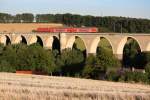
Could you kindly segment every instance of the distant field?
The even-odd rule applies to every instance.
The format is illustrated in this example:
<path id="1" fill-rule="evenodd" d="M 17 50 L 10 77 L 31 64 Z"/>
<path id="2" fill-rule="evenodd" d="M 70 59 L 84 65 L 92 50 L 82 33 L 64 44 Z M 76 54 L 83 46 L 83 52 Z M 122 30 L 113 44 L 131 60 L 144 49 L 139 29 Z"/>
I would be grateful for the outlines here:
<path id="1" fill-rule="evenodd" d="M 50 23 L 3 23 L 5 24 L 0 23 L 0 32 L 4 32 L 11 33 L 16 32 L 17 33 L 21 32 L 22 33 L 31 32 L 36 29 L 40 27 L 63 27 L 63 25 L 62 24 Z"/>
<path id="2" fill-rule="evenodd" d="M 0 100 L 150 100 L 150 86 L 148 85 L 133 84 L 125 83 L 119 83 L 102 81 L 83 79 L 72 78 L 62 77 L 57 77 L 33 75 L 14 74 L 12 73 L 0 73 Z"/>

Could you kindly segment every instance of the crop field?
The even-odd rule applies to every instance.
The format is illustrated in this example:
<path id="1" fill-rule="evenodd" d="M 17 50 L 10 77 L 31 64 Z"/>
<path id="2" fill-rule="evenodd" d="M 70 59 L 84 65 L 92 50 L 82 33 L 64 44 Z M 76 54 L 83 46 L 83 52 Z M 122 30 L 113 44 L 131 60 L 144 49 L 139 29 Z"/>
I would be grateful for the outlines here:
<path id="1" fill-rule="evenodd" d="M 101 81 L 95 80 L 81 79 L 77 78 L 57 77 L 48 76 L 32 75 L 19 74 L 11 73 L 0 73 L 0 100 L 150 100 L 150 86 L 148 85 L 135 84 L 125 83 L 120 83 Z"/>
<path id="2" fill-rule="evenodd" d="M 11 33 L 16 32 L 17 33 L 22 32 L 20 33 L 25 33 L 29 32 L 29 33 L 36 29 L 40 27 L 63 27 L 63 25 L 62 24 L 50 23 L 49 24 L 45 23 L 6 23 L 4 24 L 0 23 L 0 32 L 4 32 L 9 33 L 10 32 Z"/>

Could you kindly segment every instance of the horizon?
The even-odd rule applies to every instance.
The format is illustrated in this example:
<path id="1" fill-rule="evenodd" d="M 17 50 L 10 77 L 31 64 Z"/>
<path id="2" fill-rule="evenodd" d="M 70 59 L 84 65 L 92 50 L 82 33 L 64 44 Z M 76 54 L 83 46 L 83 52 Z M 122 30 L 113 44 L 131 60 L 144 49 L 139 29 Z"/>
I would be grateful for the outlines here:
<path id="1" fill-rule="evenodd" d="M 102 16 L 109 16 L 124 17 L 137 18 L 146 19 L 150 19 L 150 10 L 149 12 L 150 7 L 150 5 L 149 7 L 150 1 L 148 0 L 114 0 L 100 0 L 102 1 L 96 0 L 86 2 L 88 1 L 86 0 L 72 0 L 68 1 L 64 0 L 31 0 L 21 0 L 23 1 L 17 0 L 13 0 L 13 2 L 10 1 L 12 0 L 0 0 L 0 12 L 4 13 L 8 13 L 13 15 L 23 13 L 33 13 L 34 15 L 37 14 L 64 14 L 66 13 L 83 15 Z"/>

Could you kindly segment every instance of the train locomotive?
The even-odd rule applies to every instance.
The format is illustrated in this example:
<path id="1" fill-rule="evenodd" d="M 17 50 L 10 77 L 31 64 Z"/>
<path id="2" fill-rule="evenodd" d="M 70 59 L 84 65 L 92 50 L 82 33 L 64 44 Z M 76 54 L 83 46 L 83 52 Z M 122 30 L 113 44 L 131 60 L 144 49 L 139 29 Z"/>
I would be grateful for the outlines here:
<path id="1" fill-rule="evenodd" d="M 88 27 L 74 28 L 69 28 L 71 27 L 67 28 L 63 28 L 59 27 L 61 28 L 38 28 L 34 31 L 37 32 L 43 32 L 56 33 L 97 33 L 98 32 L 98 28 L 94 27 Z"/>

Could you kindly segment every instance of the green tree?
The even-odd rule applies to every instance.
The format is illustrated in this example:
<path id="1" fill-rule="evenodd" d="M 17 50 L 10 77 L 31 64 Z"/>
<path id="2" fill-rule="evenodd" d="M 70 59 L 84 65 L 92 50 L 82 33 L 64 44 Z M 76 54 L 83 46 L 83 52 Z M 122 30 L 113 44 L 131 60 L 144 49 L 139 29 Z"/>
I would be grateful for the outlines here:
<path id="1" fill-rule="evenodd" d="M 11 45 L 9 45 L 4 48 L 2 53 L 0 57 L 1 60 L 0 61 L 1 67 L 8 67 L 6 68 L 10 67 L 11 68 L 9 69 L 14 69 L 15 71 L 16 62 L 16 58 L 17 56 L 15 50 L 13 49 Z M 7 66 L 2 66 L 4 65 L 9 65 Z M 10 65 L 11 65 L 12 66 L 10 66 Z"/>
<path id="2" fill-rule="evenodd" d="M 0 23 L 9 23 L 13 22 L 13 16 L 9 14 L 5 13 L 0 13 Z"/>
<path id="3" fill-rule="evenodd" d="M 139 56 L 141 53 L 141 52 L 140 48 L 138 44 L 135 40 L 131 39 L 129 39 L 128 43 L 125 45 L 123 55 L 123 65 L 127 67 L 138 67 L 138 61 L 139 61 L 137 57 L 141 57 Z"/>
<path id="4" fill-rule="evenodd" d="M 95 56 L 91 54 L 87 57 L 86 62 L 86 64 L 83 70 L 82 75 L 83 77 L 88 78 L 96 79 L 100 79 L 102 73 L 104 73 L 104 72 L 101 67 L 102 66 L 98 66 L 97 63 L 97 61 L 96 56 Z"/>
<path id="5" fill-rule="evenodd" d="M 94 25 L 91 24 L 93 24 L 92 20 L 93 18 L 93 16 L 84 16 L 82 20 L 83 25 L 86 26 L 90 27 Z"/>
<path id="6" fill-rule="evenodd" d="M 22 15 L 20 14 L 16 14 L 14 17 L 14 21 L 12 22 L 17 23 L 21 23 L 22 21 Z"/>
<path id="7" fill-rule="evenodd" d="M 36 22 L 41 23 L 51 23 L 55 22 L 55 15 L 51 14 L 37 14 L 36 17 Z"/>
<path id="8" fill-rule="evenodd" d="M 66 13 L 68 14 L 37 14 L 34 18 L 33 14 L 29 13 L 17 14 L 14 16 L 11 15 L 6 13 L 0 13 L 0 23 L 12 23 L 10 22 L 18 23 L 22 23 L 20 22 L 27 23 L 32 23 L 35 17 L 37 23 L 51 23 L 55 22 L 56 23 L 60 23 L 64 24 L 68 26 L 78 27 L 82 26 L 89 27 L 98 27 L 100 28 L 100 32 L 118 32 L 120 33 L 122 28 L 122 32 L 127 33 L 150 33 L 150 20 L 148 19 L 141 19 L 131 18 L 119 17 L 107 16 L 103 17 L 97 16 L 89 16 L 91 15 L 85 16 L 81 16 L 81 15 Z"/>
<path id="9" fill-rule="evenodd" d="M 25 23 L 32 23 L 34 20 L 34 15 L 30 13 L 23 13 L 21 16 L 21 20 Z"/>
<path id="10" fill-rule="evenodd" d="M 61 14 L 56 14 L 54 18 L 55 18 L 55 22 L 58 23 L 63 23 L 63 15 Z"/>
<path id="11" fill-rule="evenodd" d="M 49 74 L 52 74 L 56 67 L 55 63 L 55 59 L 51 51 L 48 51 L 44 49 L 39 45 L 38 44 L 34 44 L 30 46 L 29 46 L 26 55 L 27 53 L 27 61 L 30 67 L 31 66 L 33 69 L 33 71 L 37 71 Z"/>
<path id="12" fill-rule="evenodd" d="M 78 50 L 74 49 L 70 50 L 72 49 L 64 49 L 61 54 L 59 58 L 59 60 L 62 60 L 58 62 L 60 63 L 59 64 L 61 65 L 63 75 L 75 76 L 76 74 L 80 74 L 82 70 L 84 65 L 83 66 L 84 61 L 84 57 L 82 52 Z"/>
<path id="13" fill-rule="evenodd" d="M 80 27 L 81 25 L 82 17 L 79 15 L 72 15 L 72 21 L 71 22 L 72 26 L 76 27 Z"/>
<path id="14" fill-rule="evenodd" d="M 63 15 L 63 24 L 70 26 L 72 26 L 72 14 L 68 13 L 64 14 Z"/>
<path id="15" fill-rule="evenodd" d="M 0 72 L 15 72 L 15 68 L 11 66 L 11 64 L 7 61 L 4 59 L 5 60 L 1 59 L 0 64 Z"/>
<path id="16" fill-rule="evenodd" d="M 56 61 L 54 53 L 52 51 L 46 50 L 43 48 L 38 44 L 33 44 L 29 46 L 28 46 L 24 44 L 19 44 L 15 45 L 9 45 L 3 48 L 3 46 L 0 46 L 0 48 L 2 48 L 0 55 L 0 71 L 9 71 L 14 72 L 16 70 L 32 70 L 36 72 L 38 71 L 39 72 L 47 74 L 52 74 L 54 72 L 58 70 L 58 68 L 55 63 Z"/>
<path id="17" fill-rule="evenodd" d="M 96 56 L 93 55 L 89 55 L 86 61 L 86 64 L 83 71 L 83 77 L 97 79 L 103 79 L 106 73 L 107 75 L 107 72 L 114 71 L 115 71 L 119 69 L 121 65 L 119 60 L 115 58 L 111 51 L 108 51 L 108 50 L 101 47 L 99 47 L 98 50 L 98 52 Z"/>
<path id="18" fill-rule="evenodd" d="M 96 54 L 97 61 L 97 65 L 101 66 L 102 69 L 106 71 L 112 70 L 116 70 L 121 67 L 121 64 L 119 60 L 113 55 L 111 51 L 109 51 L 106 49 L 102 47 L 99 47 L 97 51 L 97 56 Z"/>

